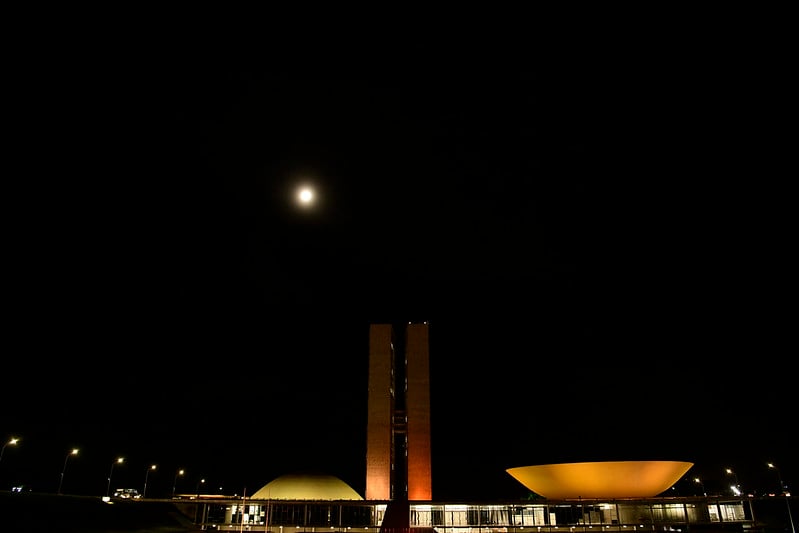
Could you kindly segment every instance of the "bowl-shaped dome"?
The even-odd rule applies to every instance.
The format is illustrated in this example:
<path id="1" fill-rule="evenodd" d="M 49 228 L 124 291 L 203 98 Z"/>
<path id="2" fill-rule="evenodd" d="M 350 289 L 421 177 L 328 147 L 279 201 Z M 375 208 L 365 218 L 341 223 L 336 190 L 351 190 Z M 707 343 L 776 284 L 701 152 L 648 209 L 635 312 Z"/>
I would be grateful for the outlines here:
<path id="1" fill-rule="evenodd" d="M 547 499 L 641 498 L 655 497 L 676 483 L 695 463 L 678 461 L 656 461 L 589 462 L 552 464 L 516 467 L 507 469 L 508 473 L 528 489 Z"/>

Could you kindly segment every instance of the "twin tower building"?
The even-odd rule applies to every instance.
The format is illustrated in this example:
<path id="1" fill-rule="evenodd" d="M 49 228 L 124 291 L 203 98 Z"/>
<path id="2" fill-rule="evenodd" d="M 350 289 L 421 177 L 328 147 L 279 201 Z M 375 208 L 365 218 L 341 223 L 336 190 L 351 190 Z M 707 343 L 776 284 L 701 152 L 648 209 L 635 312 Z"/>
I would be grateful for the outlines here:
<path id="1" fill-rule="evenodd" d="M 432 501 L 429 353 L 429 331 L 427 323 L 399 326 L 388 324 L 371 324 L 369 336 L 369 365 L 365 500 L 419 501 Z"/>

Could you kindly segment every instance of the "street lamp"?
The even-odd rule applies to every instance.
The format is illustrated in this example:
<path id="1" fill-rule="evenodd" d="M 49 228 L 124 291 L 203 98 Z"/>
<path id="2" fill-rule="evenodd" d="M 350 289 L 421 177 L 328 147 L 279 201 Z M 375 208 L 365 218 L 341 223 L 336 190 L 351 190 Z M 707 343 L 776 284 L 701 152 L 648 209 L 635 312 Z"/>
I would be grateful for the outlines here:
<path id="1" fill-rule="evenodd" d="M 772 469 L 776 471 L 779 484 L 779 493 L 777 494 L 782 495 L 786 490 L 786 489 L 783 483 L 779 469 L 772 463 L 767 463 L 768 468 Z"/>
<path id="2" fill-rule="evenodd" d="M 796 533 L 795 525 L 794 525 L 791 508 L 789 497 L 790 495 L 786 486 L 784 486 L 779 469 L 772 463 L 767 463 L 768 467 L 776 471 L 780 487 L 780 495 L 785 495 L 788 515 L 792 533 Z"/>
<path id="3" fill-rule="evenodd" d="M 195 490 L 196 498 L 199 499 L 200 489 L 200 485 L 204 484 L 205 483 L 205 479 L 201 479 L 197 482 Z"/>
<path id="4" fill-rule="evenodd" d="M 58 494 L 61 494 L 62 487 L 66 468 L 68 461 L 69 457 L 77 455 L 79 451 L 76 447 L 66 454 L 66 456 L 60 477 L 58 489 Z"/>
<path id="5" fill-rule="evenodd" d="M 147 483 L 150 472 L 155 470 L 157 469 L 157 465 L 153 464 L 147 469 L 145 477 L 143 489 L 142 494 L 142 496 L 143 500 L 146 496 L 146 493 Z"/>
<path id="6" fill-rule="evenodd" d="M 726 472 L 726 473 L 733 476 L 735 481 L 735 485 L 731 486 L 732 491 L 734 495 L 739 496 L 737 495 L 741 495 L 742 492 L 737 475 L 734 471 L 727 467 Z"/>
<path id="7" fill-rule="evenodd" d="M 123 457 L 119 457 L 112 463 L 110 469 L 108 479 L 107 491 L 106 496 L 108 497 L 110 494 L 110 489 L 112 476 L 115 464 L 121 464 L 125 461 Z"/>
<path id="8" fill-rule="evenodd" d="M 15 445 L 19 442 L 19 438 L 12 437 L 9 441 L 4 444 L 0 450 L 0 461 L 2 460 L 3 454 L 5 450 L 8 445 Z"/>
<path id="9" fill-rule="evenodd" d="M 177 479 L 179 476 L 183 476 L 185 472 L 182 468 L 181 470 L 180 469 L 176 474 L 173 483 L 172 497 L 174 500 Z"/>
<path id="10" fill-rule="evenodd" d="M 694 482 L 700 485 L 701 488 L 704 496 L 707 496 L 707 493 L 704 485 L 700 478 L 696 477 L 698 478 L 694 478 Z"/>

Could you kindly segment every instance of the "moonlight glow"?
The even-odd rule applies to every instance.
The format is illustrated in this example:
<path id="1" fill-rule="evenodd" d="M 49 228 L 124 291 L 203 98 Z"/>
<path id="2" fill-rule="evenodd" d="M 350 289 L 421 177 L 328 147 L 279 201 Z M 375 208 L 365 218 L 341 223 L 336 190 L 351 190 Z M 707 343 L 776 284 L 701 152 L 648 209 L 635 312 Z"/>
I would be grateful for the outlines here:
<path id="1" fill-rule="evenodd" d="M 314 192 L 312 188 L 308 186 L 303 186 L 298 190 L 297 197 L 298 202 L 302 206 L 309 206 L 314 203 L 315 197 Z"/>

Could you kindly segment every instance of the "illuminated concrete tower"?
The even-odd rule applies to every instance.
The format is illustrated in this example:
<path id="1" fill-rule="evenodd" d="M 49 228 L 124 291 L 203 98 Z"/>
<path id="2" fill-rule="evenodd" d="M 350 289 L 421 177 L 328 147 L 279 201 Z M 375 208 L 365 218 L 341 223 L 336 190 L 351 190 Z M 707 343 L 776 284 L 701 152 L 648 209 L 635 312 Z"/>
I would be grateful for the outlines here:
<path id="1" fill-rule="evenodd" d="M 429 342 L 428 324 L 408 324 L 403 329 L 387 324 L 372 324 L 370 328 L 369 351 L 369 375 L 366 465 L 366 500 L 432 501 L 430 417 Z"/>

